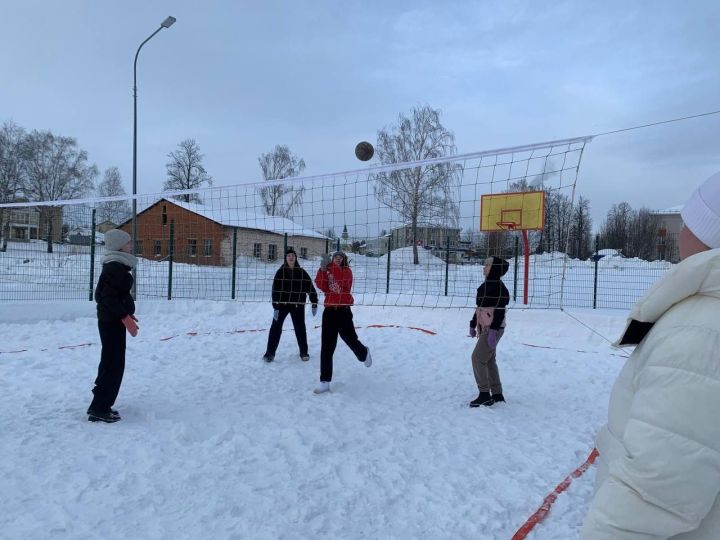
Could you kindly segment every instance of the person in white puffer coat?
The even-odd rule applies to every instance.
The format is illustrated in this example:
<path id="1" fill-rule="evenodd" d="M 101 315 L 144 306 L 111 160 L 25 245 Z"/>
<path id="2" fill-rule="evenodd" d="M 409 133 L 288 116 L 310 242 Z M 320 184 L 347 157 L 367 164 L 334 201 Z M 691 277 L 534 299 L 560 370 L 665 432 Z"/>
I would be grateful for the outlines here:
<path id="1" fill-rule="evenodd" d="M 719 172 L 701 185 L 681 211 L 684 227 L 679 236 L 681 262 L 650 288 L 632 309 L 625 329 L 616 346 L 638 345 L 619 374 L 610 397 L 608 421 L 597 436 L 596 444 L 599 454 L 595 495 L 581 532 L 581 540 L 716 540 L 720 538 L 720 248 L 720 177 Z"/>

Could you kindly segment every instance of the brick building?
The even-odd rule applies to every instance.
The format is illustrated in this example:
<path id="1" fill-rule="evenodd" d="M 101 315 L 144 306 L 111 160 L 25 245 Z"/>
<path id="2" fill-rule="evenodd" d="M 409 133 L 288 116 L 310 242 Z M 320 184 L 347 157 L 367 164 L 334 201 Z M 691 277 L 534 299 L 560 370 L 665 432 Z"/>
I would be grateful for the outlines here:
<path id="1" fill-rule="evenodd" d="M 327 237 L 286 218 L 248 212 L 241 209 L 224 208 L 216 203 L 212 206 L 162 198 L 137 214 L 137 241 L 136 252 L 138 256 L 153 260 L 162 260 L 168 257 L 170 241 L 170 224 L 174 225 L 174 261 L 184 263 L 203 265 L 227 266 L 232 264 L 233 246 L 233 236 L 237 230 L 236 253 L 238 257 L 250 257 L 267 261 L 282 260 L 286 233 L 288 246 L 294 248 L 300 258 L 313 258 L 325 253 Z M 132 235 L 132 222 L 128 221 L 118 227 Z"/>

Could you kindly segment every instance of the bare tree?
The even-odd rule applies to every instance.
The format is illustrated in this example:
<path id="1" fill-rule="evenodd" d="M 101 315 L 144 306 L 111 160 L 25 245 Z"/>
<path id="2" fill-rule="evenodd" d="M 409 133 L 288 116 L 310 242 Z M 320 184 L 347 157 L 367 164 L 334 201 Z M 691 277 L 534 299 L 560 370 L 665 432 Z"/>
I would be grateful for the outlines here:
<path id="1" fill-rule="evenodd" d="M 23 161 L 26 175 L 23 184 L 23 192 L 32 201 L 49 201 L 79 198 L 84 196 L 92 191 L 98 171 L 96 165 L 87 163 L 87 152 L 79 149 L 74 138 L 55 135 L 48 131 L 33 131 L 25 139 L 23 146 Z M 52 245 L 55 221 L 62 222 L 62 206 L 40 206 L 40 215 L 42 223 L 46 224 L 46 231 L 48 247 L 47 251 L 52 253 Z"/>
<path id="2" fill-rule="evenodd" d="M 98 208 L 98 219 L 100 222 L 109 221 L 117 225 L 129 219 L 131 210 L 128 200 L 118 200 L 99 203 Z M 114 166 L 107 169 L 104 173 L 104 177 L 97 187 L 97 193 L 99 197 L 110 197 L 127 195 L 123 186 L 120 172 L 118 168 Z"/>
<path id="3" fill-rule="evenodd" d="M 205 184 L 212 187 L 213 179 L 207 172 L 202 163 L 204 156 L 201 152 L 199 146 L 194 139 L 185 139 L 178 144 L 178 149 L 168 154 L 170 161 L 166 164 L 167 178 L 163 186 L 163 190 L 187 190 L 200 188 Z M 201 202 L 199 194 L 187 194 L 174 197 L 185 202 Z"/>
<path id="4" fill-rule="evenodd" d="M 0 202 L 13 202 L 20 192 L 22 184 L 22 145 L 26 135 L 24 130 L 12 122 L 5 122 L 0 129 Z M 0 235 L 3 239 L 0 251 L 5 251 L 7 246 L 7 239 L 9 235 L 9 220 L 5 224 L 5 210 L 0 207 Z"/>
<path id="5" fill-rule="evenodd" d="M 432 225 L 443 224 L 448 228 L 457 225 L 459 209 L 452 196 L 452 189 L 460 166 L 448 163 L 435 163 L 375 175 L 375 195 L 381 203 L 398 212 L 411 226 L 414 264 L 419 264 L 417 241 L 418 223 L 425 221 Z M 382 164 L 388 164 L 436 158 L 455 154 L 454 134 L 443 127 L 440 121 L 440 111 L 427 106 L 413 108 L 411 118 L 399 114 L 397 126 L 379 130 L 376 153 Z"/>
<path id="6" fill-rule="evenodd" d="M 626 202 L 622 202 L 612 206 L 607 215 L 605 222 L 601 228 L 601 235 L 603 239 L 603 245 L 613 249 L 620 250 L 627 256 L 633 256 L 629 251 L 629 242 L 630 230 L 634 216 L 631 206 Z"/>
<path id="7" fill-rule="evenodd" d="M 261 155 L 258 159 L 262 172 L 264 180 L 272 181 L 299 176 L 305 168 L 305 162 L 290 151 L 289 147 L 285 145 L 277 145 L 272 151 Z M 273 185 L 262 187 L 259 191 L 263 206 L 267 215 L 289 217 L 294 209 L 303 202 L 304 187 L 290 184 L 274 183 Z"/>
<path id="8" fill-rule="evenodd" d="M 655 260 L 659 257 L 658 250 L 658 233 L 660 226 L 660 217 L 647 208 L 641 208 L 635 212 L 631 223 L 629 239 L 631 255 L 648 261 Z"/>
<path id="9" fill-rule="evenodd" d="M 577 203 L 573 209 L 569 237 L 568 255 L 574 258 L 585 259 L 589 256 L 592 250 L 591 242 L 592 226 L 592 220 L 590 214 L 590 201 L 582 196 L 580 196 Z"/>

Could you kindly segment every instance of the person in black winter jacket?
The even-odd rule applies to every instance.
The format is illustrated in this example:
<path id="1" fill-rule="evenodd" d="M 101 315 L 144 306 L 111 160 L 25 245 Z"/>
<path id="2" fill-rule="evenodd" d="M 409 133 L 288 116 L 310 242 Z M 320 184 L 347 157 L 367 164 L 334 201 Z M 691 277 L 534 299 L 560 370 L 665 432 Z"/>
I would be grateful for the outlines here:
<path id="1" fill-rule="evenodd" d="M 292 320 L 296 337 L 298 343 L 300 356 L 303 361 L 309 360 L 308 348 L 305 321 L 305 305 L 308 294 L 311 303 L 313 316 L 317 314 L 318 297 L 312 281 L 306 271 L 298 264 L 296 252 L 290 247 L 286 252 L 283 265 L 278 269 L 273 280 L 272 293 L 273 319 L 269 333 L 267 347 L 263 359 L 267 362 L 272 362 L 280 340 L 284 321 L 289 314 Z"/>
<path id="2" fill-rule="evenodd" d="M 484 270 L 485 280 L 477 290 L 476 301 L 476 309 L 470 324 L 470 335 L 478 339 L 472 354 L 472 362 L 474 375 L 479 391 L 479 396 L 474 400 L 470 402 L 470 407 L 490 406 L 496 403 L 505 401 L 496 360 L 496 347 L 505 330 L 505 308 L 509 302 L 509 292 L 501 280 L 502 276 L 507 272 L 509 265 L 506 260 L 496 257 L 490 257 L 484 261 Z"/>
<path id="3" fill-rule="evenodd" d="M 112 408 L 120 389 L 125 367 L 126 331 L 133 336 L 137 336 L 138 328 L 134 301 L 130 293 L 133 283 L 133 278 L 129 271 L 137 265 L 137 259 L 132 253 L 130 235 L 118 228 L 105 232 L 105 243 L 106 253 L 103 258 L 102 271 L 94 294 L 97 307 L 98 327 L 102 346 L 100 362 L 93 392 L 94 396 L 87 412 L 89 421 L 100 421 L 111 423 L 120 420 L 120 415 Z"/>

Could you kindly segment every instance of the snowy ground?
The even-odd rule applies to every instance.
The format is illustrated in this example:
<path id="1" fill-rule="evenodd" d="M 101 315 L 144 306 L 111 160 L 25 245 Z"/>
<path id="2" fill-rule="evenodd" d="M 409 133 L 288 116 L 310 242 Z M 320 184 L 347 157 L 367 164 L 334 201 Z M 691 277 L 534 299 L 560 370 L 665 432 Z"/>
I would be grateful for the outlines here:
<path id="1" fill-rule="evenodd" d="M 506 336 L 499 345 L 499 362 L 508 404 L 470 410 L 466 403 L 476 396 L 470 361 L 473 340 L 467 336 L 470 309 L 355 308 L 359 336 L 373 351 L 374 365 L 366 370 L 341 343 L 336 354 L 332 393 L 318 396 L 311 393 L 319 374 L 320 318 L 308 316 L 311 362 L 300 362 L 289 318 L 274 364 L 262 363 L 271 312 L 269 304 L 197 301 L 139 302 L 140 336 L 129 340 L 127 371 L 117 404 L 124 420 L 110 426 L 88 423 L 85 416 L 100 351 L 93 303 L 2 304 L 0 319 L 0 538 L 235 539 L 375 538 L 392 539 L 509 539 L 560 481 L 588 457 L 596 430 L 605 421 L 610 387 L 624 360 L 606 341 L 560 311 L 511 309 Z M 536 540 L 576 538 L 591 495 L 594 472 L 592 468 L 561 495 L 546 520 L 528 537 Z M 571 313 L 604 336 L 616 338 L 627 312 L 578 310 Z M 392 328 L 367 328 L 372 324 L 399 325 Z M 409 327 L 428 328 L 436 336 Z"/>

